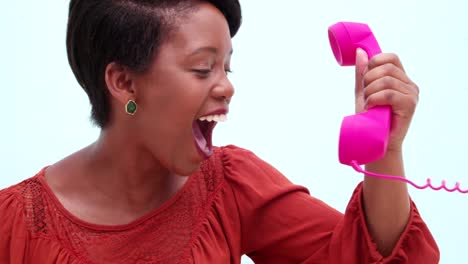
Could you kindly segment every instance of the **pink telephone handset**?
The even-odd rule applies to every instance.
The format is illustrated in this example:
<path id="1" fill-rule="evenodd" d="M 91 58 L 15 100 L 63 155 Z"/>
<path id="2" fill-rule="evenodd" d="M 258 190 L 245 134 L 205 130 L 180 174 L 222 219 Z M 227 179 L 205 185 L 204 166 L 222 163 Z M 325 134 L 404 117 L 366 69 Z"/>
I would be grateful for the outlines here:
<path id="1" fill-rule="evenodd" d="M 406 178 L 398 176 L 385 175 L 369 172 L 362 169 L 359 165 L 366 164 L 382 159 L 385 155 L 391 127 L 391 108 L 388 106 L 380 106 L 369 109 L 365 112 L 344 117 L 341 125 L 339 141 L 339 161 L 343 164 L 351 166 L 358 172 L 372 176 L 386 179 L 403 181 L 410 184 L 416 188 L 421 189 L 430 188 L 434 190 L 445 190 L 449 192 L 453 192 L 468 193 L 468 189 L 462 190 L 458 181 L 453 188 L 448 188 L 444 179 L 439 187 L 433 186 L 429 177 L 425 185 L 418 185 Z M 328 36 L 333 53 L 338 63 L 342 66 L 350 66 L 355 65 L 356 49 L 359 48 L 365 50 L 369 58 L 382 52 L 375 37 L 367 24 L 352 22 L 338 22 L 328 28 Z"/>
<path id="2" fill-rule="evenodd" d="M 356 161 L 359 165 L 369 163 L 380 159 L 384 157 L 386 150 L 390 131 L 391 119 L 391 109 L 387 106 L 371 108 L 366 112 L 348 116 L 342 120 L 339 142 L 339 160 L 342 164 L 351 165 L 351 161 Z M 379 45 L 368 25 L 360 23 L 350 22 L 339 22 L 329 27 L 328 34 L 331 47 L 334 55 L 338 63 L 342 66 L 351 66 L 356 64 L 355 56 L 357 47 L 367 52 L 369 58 L 382 52 Z"/>

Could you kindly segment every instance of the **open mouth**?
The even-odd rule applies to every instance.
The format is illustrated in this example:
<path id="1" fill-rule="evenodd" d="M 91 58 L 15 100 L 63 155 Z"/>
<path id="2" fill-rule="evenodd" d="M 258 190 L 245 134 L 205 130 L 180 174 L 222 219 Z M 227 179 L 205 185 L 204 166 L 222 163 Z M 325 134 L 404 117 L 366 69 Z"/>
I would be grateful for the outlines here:
<path id="1" fill-rule="evenodd" d="M 213 130 L 218 122 L 222 122 L 226 120 L 226 115 L 212 115 L 210 116 L 202 117 L 194 121 L 192 125 L 192 132 L 194 136 L 195 144 L 198 151 L 205 159 L 209 157 L 213 153 L 212 136 Z"/>

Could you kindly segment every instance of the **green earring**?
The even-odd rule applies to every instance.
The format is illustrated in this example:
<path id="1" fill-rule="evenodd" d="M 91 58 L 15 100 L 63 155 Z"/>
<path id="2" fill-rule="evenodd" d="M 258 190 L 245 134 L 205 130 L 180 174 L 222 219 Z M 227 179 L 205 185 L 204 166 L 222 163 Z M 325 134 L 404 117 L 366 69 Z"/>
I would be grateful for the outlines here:
<path id="1" fill-rule="evenodd" d="M 137 106 L 136 102 L 132 100 L 128 100 L 128 101 L 125 106 L 125 110 L 127 114 L 132 115 L 134 115 L 135 114 L 137 110 Z"/>

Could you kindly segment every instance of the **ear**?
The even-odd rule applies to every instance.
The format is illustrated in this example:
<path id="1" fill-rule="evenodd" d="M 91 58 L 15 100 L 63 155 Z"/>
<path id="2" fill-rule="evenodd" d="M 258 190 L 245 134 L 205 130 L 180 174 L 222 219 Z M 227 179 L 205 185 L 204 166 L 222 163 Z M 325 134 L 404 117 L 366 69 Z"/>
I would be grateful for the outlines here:
<path id="1" fill-rule="evenodd" d="M 136 96 L 134 88 L 132 84 L 131 76 L 129 71 L 126 67 L 114 62 L 110 62 L 106 67 L 105 72 L 105 82 L 110 93 L 112 97 L 119 101 L 123 104 L 126 104 L 130 99 L 135 100 L 135 96 Z"/>

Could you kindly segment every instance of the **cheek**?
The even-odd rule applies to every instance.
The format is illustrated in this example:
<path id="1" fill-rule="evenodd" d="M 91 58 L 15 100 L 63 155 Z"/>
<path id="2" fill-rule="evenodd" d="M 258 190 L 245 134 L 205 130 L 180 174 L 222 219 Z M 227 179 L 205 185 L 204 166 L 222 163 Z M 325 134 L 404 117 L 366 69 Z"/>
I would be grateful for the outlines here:
<path id="1" fill-rule="evenodd" d="M 180 107 L 193 104 L 191 101 L 197 101 L 197 98 L 202 90 L 200 86 L 200 82 L 193 77 L 190 73 L 183 72 L 182 70 L 166 70 L 153 75 L 159 76 L 159 78 L 155 78 L 149 79 L 143 84 L 142 89 L 138 91 L 140 97 L 145 106 L 162 109 L 169 109 L 175 105 Z"/>
<path id="2" fill-rule="evenodd" d="M 202 105 L 202 101 L 196 99 L 188 91 L 181 94 L 168 94 L 168 96 L 146 97 L 142 111 L 137 113 L 138 123 L 137 127 L 141 136 L 141 141 L 162 165 L 168 169 L 183 175 L 187 175 L 195 170 L 199 164 L 200 160 L 200 156 L 196 149 L 192 132 L 192 124 L 199 110 Z"/>
<path id="3" fill-rule="evenodd" d="M 166 71 L 152 76 L 162 76 L 159 78 L 146 79 L 138 93 L 138 99 L 139 109 L 136 115 L 140 114 L 138 125 L 159 138 L 164 138 L 168 145 L 174 140 L 178 140 L 183 142 L 187 141 L 186 137 L 191 136 L 192 124 L 196 116 L 202 108 L 209 95 L 209 81 L 198 80 L 192 74 L 173 70 L 175 71 Z M 141 132 L 146 134 L 146 130 Z"/>
<path id="4" fill-rule="evenodd" d="M 192 127 L 193 117 L 188 118 L 176 107 L 157 108 L 160 113 L 152 115 L 151 113 L 142 115 L 139 121 L 138 129 L 140 133 L 142 144 L 153 154 L 155 158 L 161 165 L 169 170 L 182 175 L 188 175 L 198 168 L 200 161 L 200 157 L 196 149 L 192 133 Z"/>
<path id="5" fill-rule="evenodd" d="M 149 93 L 142 99 L 141 106 L 136 115 L 138 119 L 138 128 L 145 141 L 154 148 L 163 149 L 167 152 L 171 152 L 180 147 L 177 145 L 186 145 L 191 138 L 192 123 L 198 111 L 198 105 L 191 103 L 192 99 L 186 92 L 178 92 L 174 89 L 172 93 L 161 93 L 153 94 Z"/>

